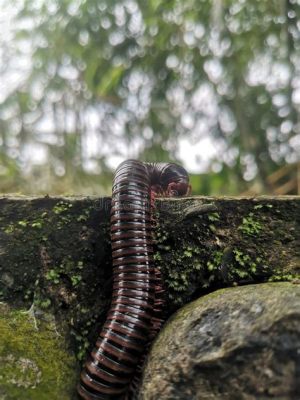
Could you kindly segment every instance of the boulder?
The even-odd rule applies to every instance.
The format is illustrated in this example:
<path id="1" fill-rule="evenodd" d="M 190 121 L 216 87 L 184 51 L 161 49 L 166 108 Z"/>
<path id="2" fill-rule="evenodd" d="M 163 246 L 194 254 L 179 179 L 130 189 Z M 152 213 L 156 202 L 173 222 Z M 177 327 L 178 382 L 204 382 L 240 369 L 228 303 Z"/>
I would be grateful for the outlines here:
<path id="1" fill-rule="evenodd" d="M 155 342 L 149 355 L 140 392 L 140 400 L 184 400 L 188 399 L 207 400 L 252 400 L 257 399 L 300 400 L 300 285 L 291 283 L 267 283 L 223 289 L 202 297 L 179 310 L 168 322 Z"/>

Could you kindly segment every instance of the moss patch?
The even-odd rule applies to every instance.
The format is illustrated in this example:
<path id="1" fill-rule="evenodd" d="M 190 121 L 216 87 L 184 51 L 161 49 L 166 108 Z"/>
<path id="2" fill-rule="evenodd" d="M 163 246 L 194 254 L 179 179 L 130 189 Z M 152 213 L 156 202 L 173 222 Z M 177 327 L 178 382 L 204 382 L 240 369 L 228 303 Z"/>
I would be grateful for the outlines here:
<path id="1" fill-rule="evenodd" d="M 35 321 L 29 313 L 22 310 L 13 310 L 2 304 L 0 308 L 0 398 L 7 400 L 17 400 L 21 399 L 32 400 L 60 400 L 74 398 L 74 390 L 78 376 L 75 356 L 67 347 L 66 342 L 56 329 L 55 321 L 44 313 L 43 320 Z"/>
<path id="2" fill-rule="evenodd" d="M 163 274 L 168 293 L 170 310 L 174 310 L 195 298 L 222 287 L 239 285 L 247 283 L 259 283 L 271 280 L 282 281 L 299 279 L 300 273 L 300 205 L 299 200 L 286 198 L 282 199 L 211 199 L 207 198 L 197 199 L 192 198 L 180 200 L 157 201 L 157 219 L 155 259 Z"/>
<path id="3" fill-rule="evenodd" d="M 111 267 L 110 244 L 108 231 L 109 223 L 110 199 L 94 199 L 52 198 L 46 197 L 42 199 L 12 199 L 8 198 L 0 199 L 1 214 L 0 239 L 0 299 L 18 307 L 29 308 L 33 302 L 35 307 L 46 310 L 52 307 L 58 322 L 62 321 L 69 323 L 69 338 L 72 343 L 79 360 L 84 359 L 87 345 L 95 339 L 95 332 L 104 319 L 110 299 L 110 288 L 109 279 L 112 273 Z"/>

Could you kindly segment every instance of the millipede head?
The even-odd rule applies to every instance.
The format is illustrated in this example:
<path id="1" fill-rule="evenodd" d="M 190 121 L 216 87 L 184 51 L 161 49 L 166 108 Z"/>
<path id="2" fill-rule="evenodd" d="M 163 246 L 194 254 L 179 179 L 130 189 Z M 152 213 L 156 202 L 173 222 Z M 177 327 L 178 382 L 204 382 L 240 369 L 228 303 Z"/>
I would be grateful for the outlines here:
<path id="1" fill-rule="evenodd" d="M 161 181 L 161 185 L 165 194 L 169 197 L 175 197 L 184 196 L 189 194 L 191 190 L 191 186 L 189 183 L 189 177 L 187 171 L 181 166 L 174 163 L 168 163 L 163 169 L 161 173 L 160 179 Z"/>

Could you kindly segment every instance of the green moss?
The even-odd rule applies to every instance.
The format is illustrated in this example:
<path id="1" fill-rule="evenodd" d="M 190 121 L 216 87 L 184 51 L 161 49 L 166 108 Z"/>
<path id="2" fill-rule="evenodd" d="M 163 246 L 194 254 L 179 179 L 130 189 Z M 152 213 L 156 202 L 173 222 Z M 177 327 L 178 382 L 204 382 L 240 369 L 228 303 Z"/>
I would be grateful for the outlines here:
<path id="1" fill-rule="evenodd" d="M 174 245 L 174 243 L 170 242 L 170 232 L 164 229 L 161 225 L 157 225 L 156 234 L 156 248 L 157 250 L 154 255 L 154 260 L 160 267 L 164 276 L 164 281 L 168 289 L 168 295 L 171 302 L 177 306 L 185 303 L 190 291 L 191 284 L 199 274 L 201 275 L 205 267 L 201 260 L 201 255 L 203 251 L 200 246 L 195 246 L 191 243 L 182 239 L 182 243 L 178 246 Z"/>
<path id="2" fill-rule="evenodd" d="M 44 299 L 41 301 L 40 300 L 39 307 L 43 309 L 48 309 L 51 305 L 51 300 L 46 298 Z"/>
<path id="3" fill-rule="evenodd" d="M 56 203 L 56 204 L 53 208 L 53 212 L 58 218 L 56 219 L 56 223 L 57 229 L 61 230 L 64 229 L 65 225 L 70 223 L 72 222 L 72 218 L 70 212 L 73 206 L 73 204 L 68 202 L 62 201 L 60 201 Z"/>
<path id="4" fill-rule="evenodd" d="M 231 268 L 230 275 L 234 277 L 235 277 L 235 281 L 238 281 L 240 279 L 249 279 L 251 275 L 250 276 L 250 271 L 247 270 L 247 264 L 250 260 L 247 255 L 235 255 L 237 263 L 237 265 L 232 267 Z"/>
<path id="5" fill-rule="evenodd" d="M 29 219 L 25 219 L 17 220 L 15 223 L 11 223 L 3 230 L 7 233 L 13 233 L 15 232 L 20 234 L 24 232 L 24 231 L 28 232 L 29 228 L 40 229 L 47 227 L 48 229 L 48 225 L 51 221 L 51 219 L 48 213 L 48 212 L 41 211 L 35 213 L 34 216 L 27 218 Z"/>
<path id="6" fill-rule="evenodd" d="M 88 334 L 90 330 L 90 325 L 91 324 L 87 325 L 88 329 L 81 328 L 80 332 L 73 330 L 71 330 L 71 336 L 73 336 L 73 338 L 76 344 L 76 357 L 78 361 L 81 361 L 85 360 L 86 356 L 87 349 L 89 348 L 90 344 L 90 343 L 88 339 Z"/>
<path id="7" fill-rule="evenodd" d="M 54 269 L 50 269 L 45 275 L 46 279 L 51 281 L 56 284 L 60 283 L 59 282 L 60 275 L 59 271 L 58 271 Z"/>
<path id="8" fill-rule="evenodd" d="M 79 274 L 75 275 L 71 275 L 71 280 L 72 284 L 74 287 L 78 286 L 79 282 L 80 283 L 82 279 L 81 275 L 77 275 Z"/>
<path id="9" fill-rule="evenodd" d="M 207 262 L 207 267 L 209 271 L 213 271 L 219 268 L 220 268 L 223 253 L 220 251 L 215 251 L 212 255 L 211 259 Z"/>
<path id="10" fill-rule="evenodd" d="M 54 310 L 57 321 L 63 321 L 69 326 L 69 332 L 74 331 L 69 340 L 77 359 L 81 360 L 86 357 L 86 349 L 89 343 L 95 342 L 96 332 L 95 325 L 100 326 L 105 317 L 110 297 L 110 287 L 104 283 L 109 279 L 111 269 L 110 260 L 109 207 L 100 207 L 96 200 L 91 201 L 86 198 L 83 203 L 79 201 L 61 199 L 45 198 L 17 202 L 8 200 L 1 209 L 3 221 L 0 229 L 2 233 L 6 230 L 2 237 L 5 248 L 5 253 L 3 257 L 6 261 L 4 272 L 8 275 L 7 282 L 13 281 L 11 285 L 0 280 L 0 301 L 8 301 L 21 307 L 28 308 L 33 303 L 35 308 L 41 311 L 46 311 Z M 0 399 L 2 393 L 0 388 Z M 51 399 L 55 397 L 48 395 Z"/>
<path id="11" fill-rule="evenodd" d="M 252 208 L 255 210 L 261 210 L 265 208 L 269 209 L 273 208 L 273 205 L 271 204 L 260 204 L 256 205 Z"/>
<path id="12" fill-rule="evenodd" d="M 41 229 L 43 226 L 43 221 L 39 220 L 35 220 L 31 225 L 33 229 L 34 228 Z"/>
<path id="13" fill-rule="evenodd" d="M 53 208 L 53 212 L 56 214 L 60 214 L 65 212 L 69 210 L 73 205 L 70 203 L 62 201 L 59 201 Z"/>
<path id="14" fill-rule="evenodd" d="M 66 344 L 62 336 L 58 335 L 54 321 L 51 319 L 45 322 L 46 319 L 44 315 L 43 321 L 38 321 L 37 330 L 31 315 L 27 312 L 10 310 L 1 304 L 0 309 L 0 358 L 0 397 L 4 399 L 11 400 L 27 399 L 30 400 L 47 400 L 51 399 L 60 400 L 73 398 L 78 371 L 77 371 L 75 358 L 67 349 Z"/>
<path id="15" fill-rule="evenodd" d="M 18 225 L 23 227 L 27 227 L 28 223 L 28 221 L 26 220 L 20 220 L 22 221 L 18 221 Z"/>
<path id="16" fill-rule="evenodd" d="M 286 274 L 281 271 L 283 270 L 278 269 L 278 270 L 274 272 L 274 274 L 267 280 L 270 282 L 278 282 L 282 281 L 293 282 L 299 283 L 300 282 L 300 278 L 299 274 Z"/>
<path id="17" fill-rule="evenodd" d="M 88 208 L 86 209 L 77 217 L 77 221 L 80 222 L 84 222 L 88 220 L 90 215 L 90 211 Z"/>
<path id="18" fill-rule="evenodd" d="M 249 215 L 243 218 L 242 223 L 238 228 L 240 230 L 245 234 L 250 235 L 255 235 L 259 234 L 262 229 L 262 227 L 261 223 L 257 221 L 254 217 L 254 213 L 250 211 Z"/>
<path id="19" fill-rule="evenodd" d="M 220 219 L 220 214 L 218 212 L 214 212 L 208 215 L 208 217 L 209 221 L 213 222 L 221 220 Z"/>
<path id="20" fill-rule="evenodd" d="M 201 213 L 192 221 L 187 221 L 185 225 L 179 227 L 176 221 L 168 220 L 168 213 L 164 219 L 164 210 L 157 218 L 156 241 L 156 252 L 154 256 L 155 261 L 162 271 L 170 302 L 175 309 L 191 300 L 195 294 L 200 295 L 216 289 L 221 286 L 234 284 L 265 281 L 273 275 L 274 255 L 270 250 L 271 243 L 281 249 L 283 239 L 292 240 L 281 230 L 285 228 L 285 222 L 274 225 L 274 205 L 266 203 L 256 204 L 250 202 L 242 211 L 236 208 L 210 213 Z M 275 274 L 283 280 L 287 280 L 287 275 L 281 268 L 281 274 Z M 241 215 L 242 223 L 236 217 L 237 213 Z"/>
<path id="21" fill-rule="evenodd" d="M 193 256 L 193 248 L 189 246 L 183 251 L 183 254 L 184 256 L 189 258 Z"/>
<path id="22" fill-rule="evenodd" d="M 255 273 L 257 269 L 257 265 L 262 262 L 262 260 L 259 256 L 254 259 L 248 254 L 246 254 L 242 251 L 238 249 L 234 249 L 233 252 L 236 263 L 239 268 L 233 268 L 233 272 L 236 272 L 239 277 L 243 278 L 248 277 L 250 273 Z"/>
<path id="23" fill-rule="evenodd" d="M 8 225 L 4 228 L 4 232 L 7 234 L 9 234 L 13 233 L 15 229 L 14 224 L 10 224 Z"/>
<path id="24" fill-rule="evenodd" d="M 70 256 L 67 256 L 63 259 L 61 264 L 55 267 L 48 270 L 44 275 L 47 280 L 55 284 L 59 284 L 62 279 L 69 279 L 73 287 L 75 287 L 79 285 L 82 279 L 81 272 L 84 266 L 82 261 L 75 262 Z"/>
<path id="25" fill-rule="evenodd" d="M 87 221 L 88 217 L 85 215 L 81 215 L 83 214 L 79 215 L 77 218 L 77 221 L 80 222 Z"/>

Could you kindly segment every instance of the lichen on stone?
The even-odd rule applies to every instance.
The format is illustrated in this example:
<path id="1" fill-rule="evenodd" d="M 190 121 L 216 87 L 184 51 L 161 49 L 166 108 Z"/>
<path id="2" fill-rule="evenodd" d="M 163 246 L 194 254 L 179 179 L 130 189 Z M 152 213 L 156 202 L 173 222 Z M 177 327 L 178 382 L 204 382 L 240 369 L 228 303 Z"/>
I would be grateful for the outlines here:
<path id="1" fill-rule="evenodd" d="M 74 396 L 78 369 L 75 356 L 70 349 L 63 331 L 59 332 L 58 327 L 53 320 L 53 316 L 39 313 L 39 319 L 36 314 L 37 321 L 33 320 L 32 315 L 25 310 L 15 310 L 1 303 L 0 311 L 0 399 L 13 400 L 27 399 L 34 400 L 70 400 Z"/>

